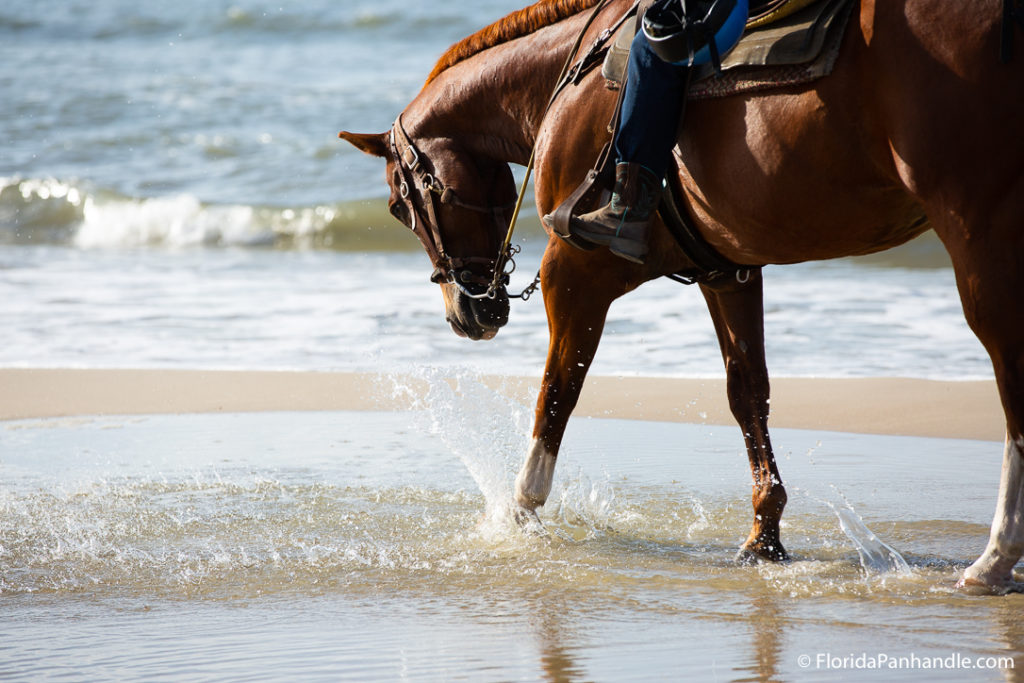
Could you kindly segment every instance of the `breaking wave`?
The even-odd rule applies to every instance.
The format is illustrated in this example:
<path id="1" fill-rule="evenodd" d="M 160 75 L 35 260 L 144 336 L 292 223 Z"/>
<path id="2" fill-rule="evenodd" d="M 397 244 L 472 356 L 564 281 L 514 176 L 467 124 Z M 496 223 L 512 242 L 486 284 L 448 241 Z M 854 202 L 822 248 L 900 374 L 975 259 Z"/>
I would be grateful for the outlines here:
<path id="1" fill-rule="evenodd" d="M 257 247 L 283 249 L 329 249 L 343 251 L 418 251 L 419 242 L 387 213 L 385 201 L 377 197 L 310 206 L 285 207 L 261 205 L 208 203 L 189 193 L 144 198 L 127 196 L 108 190 L 91 188 L 88 183 L 50 178 L 13 178 L 0 178 L 0 244 L 58 244 L 88 249 L 153 247 L 174 248 L 201 247 Z M 542 235 L 538 221 L 531 216 L 520 220 L 518 234 Z"/>
<path id="2" fill-rule="evenodd" d="M 43 179 L 2 178 L 0 182 L 0 244 L 60 244 L 83 248 L 136 247 L 227 247 L 320 248 L 363 251 L 416 249 L 418 243 L 389 217 L 381 200 L 373 199 L 303 207 L 281 207 L 237 204 L 223 205 L 205 203 L 190 194 L 145 198 L 128 197 L 110 191 L 93 189 L 82 183 L 49 178 Z"/>

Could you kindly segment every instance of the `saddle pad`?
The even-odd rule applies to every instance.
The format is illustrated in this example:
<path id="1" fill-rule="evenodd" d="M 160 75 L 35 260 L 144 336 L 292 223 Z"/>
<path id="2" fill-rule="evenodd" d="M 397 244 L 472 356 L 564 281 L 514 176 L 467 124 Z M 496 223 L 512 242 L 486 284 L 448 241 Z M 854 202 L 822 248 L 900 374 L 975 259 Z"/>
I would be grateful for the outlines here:
<path id="1" fill-rule="evenodd" d="M 823 0 L 761 28 L 750 29 L 736 46 L 722 61 L 722 74 L 717 78 L 711 65 L 700 66 L 694 73 L 690 90 L 690 99 L 703 99 L 808 82 L 824 76 L 831 72 L 838 54 L 838 47 L 852 7 L 852 0 Z M 622 26 L 602 66 L 602 73 L 613 89 L 620 86 L 624 76 L 630 45 L 636 31 L 635 16 Z"/>
<path id="2" fill-rule="evenodd" d="M 766 0 L 762 2 L 751 2 L 749 6 L 750 12 L 747 27 L 751 28 L 766 26 L 794 13 L 812 4 L 818 0 Z"/>

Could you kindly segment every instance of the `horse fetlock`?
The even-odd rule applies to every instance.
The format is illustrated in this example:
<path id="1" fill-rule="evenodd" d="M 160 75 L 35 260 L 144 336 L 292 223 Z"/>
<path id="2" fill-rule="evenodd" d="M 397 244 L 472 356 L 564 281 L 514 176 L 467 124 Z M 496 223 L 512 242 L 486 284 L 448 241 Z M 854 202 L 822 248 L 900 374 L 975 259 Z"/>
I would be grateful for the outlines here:
<path id="1" fill-rule="evenodd" d="M 556 459 L 554 455 L 548 452 L 539 439 L 535 440 L 528 454 L 526 461 L 517 476 L 515 482 L 515 499 L 517 504 L 523 508 L 531 511 L 541 506 L 546 502 L 551 490 Z"/>
<path id="2" fill-rule="evenodd" d="M 752 559 L 774 561 L 783 561 L 788 559 L 788 555 L 780 539 L 780 527 L 781 515 L 787 499 L 786 493 L 781 485 L 776 485 L 767 490 L 755 490 L 754 499 L 754 518 L 750 535 L 742 547 L 739 559 L 747 558 L 748 563 Z"/>
<path id="3" fill-rule="evenodd" d="M 538 494 L 538 493 L 529 491 L 522 487 L 517 482 L 515 494 L 515 503 L 522 509 L 531 512 L 535 511 L 539 507 L 543 506 L 546 501 L 547 493 Z"/>
<path id="4" fill-rule="evenodd" d="M 521 507 L 527 510 L 532 511 L 544 505 L 551 489 L 551 481 L 549 477 L 546 481 L 543 476 L 537 477 L 535 472 L 528 471 L 525 467 L 517 477 L 515 483 L 515 501 Z"/>
<path id="5" fill-rule="evenodd" d="M 788 495 L 784 487 L 781 483 L 774 482 L 767 487 L 754 487 L 752 495 L 752 502 L 756 518 L 764 523 L 773 523 L 777 526 L 788 500 Z"/>
<path id="6" fill-rule="evenodd" d="M 767 561 L 772 562 L 781 562 L 789 560 L 789 556 L 777 535 L 762 533 L 756 535 L 753 531 L 751 535 L 738 552 L 736 560 L 742 564 L 756 564 Z"/>

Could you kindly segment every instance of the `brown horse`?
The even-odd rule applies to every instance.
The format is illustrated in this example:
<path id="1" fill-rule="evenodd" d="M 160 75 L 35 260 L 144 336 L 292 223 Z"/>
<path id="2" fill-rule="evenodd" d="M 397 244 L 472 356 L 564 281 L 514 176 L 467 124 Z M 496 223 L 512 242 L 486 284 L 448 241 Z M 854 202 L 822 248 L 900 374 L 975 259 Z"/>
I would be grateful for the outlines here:
<path id="1" fill-rule="evenodd" d="M 733 262 L 758 266 L 866 254 L 902 244 L 930 226 L 951 255 L 966 319 L 991 356 L 1007 422 L 1007 438 L 998 503 L 987 549 L 964 573 L 962 584 L 1001 591 L 1014 588 L 1012 569 L 1024 551 L 1024 133 L 1024 58 L 1000 63 L 1001 0 L 860 0 L 855 6 L 832 75 L 809 84 L 690 103 L 686 138 L 676 155 L 689 208 L 705 240 Z M 454 331 L 476 339 L 492 337 L 507 318 L 508 301 L 502 288 L 494 298 L 478 298 L 489 278 L 515 188 L 507 163 L 524 164 L 536 144 L 535 198 L 540 215 L 552 211 L 580 182 L 605 140 L 615 97 L 596 72 L 562 92 L 544 116 L 550 92 L 595 0 L 541 0 L 451 47 L 388 134 L 340 134 L 362 150 L 386 159 L 391 212 L 416 231 L 430 254 Z M 595 353 L 610 303 L 645 282 L 692 265 L 661 223 L 657 224 L 646 265 L 633 265 L 600 249 L 585 253 L 552 236 L 540 270 L 551 339 L 529 454 L 514 486 L 521 515 L 543 505 L 550 491 L 559 444 Z M 747 282 L 734 278 L 702 285 L 724 356 L 730 407 L 744 434 L 753 474 L 754 526 L 740 553 L 749 558 L 785 559 L 778 526 L 786 498 L 767 434 L 769 386 L 764 353 L 762 283 L 756 268 Z M 583 38 L 586 46 L 628 9 L 631 0 L 612 0 Z"/>

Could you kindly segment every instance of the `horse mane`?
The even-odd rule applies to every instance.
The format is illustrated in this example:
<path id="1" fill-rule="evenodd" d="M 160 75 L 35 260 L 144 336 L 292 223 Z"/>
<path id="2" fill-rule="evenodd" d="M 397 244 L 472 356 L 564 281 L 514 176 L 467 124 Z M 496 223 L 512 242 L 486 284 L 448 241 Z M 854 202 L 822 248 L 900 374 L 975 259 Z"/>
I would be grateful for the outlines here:
<path id="1" fill-rule="evenodd" d="M 594 6 L 600 0 L 539 0 L 535 3 L 510 14 L 453 45 L 443 54 L 424 83 L 428 84 L 449 67 L 485 50 L 529 34 Z"/>

